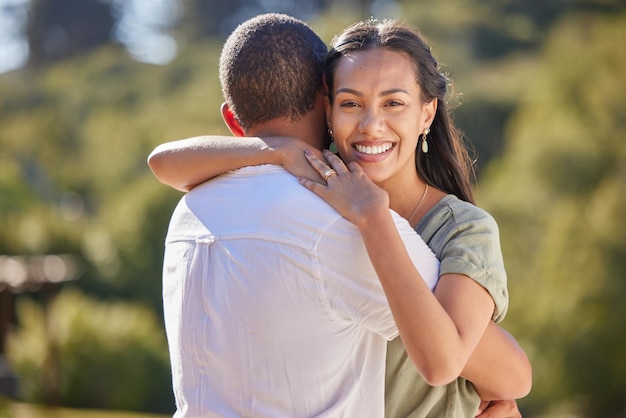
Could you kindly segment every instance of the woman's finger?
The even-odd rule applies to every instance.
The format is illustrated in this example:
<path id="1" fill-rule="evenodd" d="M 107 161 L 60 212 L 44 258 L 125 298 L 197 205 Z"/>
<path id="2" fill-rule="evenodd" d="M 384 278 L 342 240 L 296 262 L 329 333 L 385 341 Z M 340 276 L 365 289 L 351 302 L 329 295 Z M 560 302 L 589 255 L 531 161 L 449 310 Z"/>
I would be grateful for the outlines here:
<path id="1" fill-rule="evenodd" d="M 331 177 L 336 176 L 338 175 L 336 171 L 333 169 L 330 168 L 326 170 L 322 174 L 323 179 L 327 184 Z"/>
<path id="2" fill-rule="evenodd" d="M 318 158 L 309 150 L 305 150 L 305 156 L 314 169 L 316 169 L 319 174 L 323 179 L 326 183 L 332 177 L 337 175 L 337 171 L 330 166 L 324 161 Z"/>
<path id="3" fill-rule="evenodd" d="M 339 175 L 347 173 L 350 171 L 341 159 L 336 155 L 327 150 L 323 150 L 323 155 L 328 162 L 331 168 L 333 168 L 337 173 Z"/>
<path id="4" fill-rule="evenodd" d="M 322 173 L 329 168 L 330 168 L 326 162 L 317 157 L 314 153 L 307 149 L 304 152 L 305 156 L 309 162 L 320 174 Z"/>
<path id="5" fill-rule="evenodd" d="M 323 198 L 325 198 L 324 195 L 326 185 L 321 184 L 303 177 L 297 177 L 297 178 L 301 185 L 302 185 L 311 191 Z"/>

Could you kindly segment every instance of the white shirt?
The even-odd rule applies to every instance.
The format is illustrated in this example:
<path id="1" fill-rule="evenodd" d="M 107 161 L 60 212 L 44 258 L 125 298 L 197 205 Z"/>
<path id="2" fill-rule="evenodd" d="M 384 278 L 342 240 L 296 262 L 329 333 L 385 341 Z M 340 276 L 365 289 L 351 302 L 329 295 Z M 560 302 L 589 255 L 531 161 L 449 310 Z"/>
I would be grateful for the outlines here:
<path id="1" fill-rule="evenodd" d="M 177 407 L 176 418 L 205 417 L 383 417 L 384 377 L 386 342 L 398 335 L 385 295 L 372 266 L 357 228 L 280 167 L 266 165 L 240 169 L 198 186 L 182 198 L 172 217 L 166 241 L 163 282 L 164 311 Z M 404 219 L 392 212 L 397 226 L 418 269 L 431 288 L 436 284 L 439 264 L 432 252 Z"/>

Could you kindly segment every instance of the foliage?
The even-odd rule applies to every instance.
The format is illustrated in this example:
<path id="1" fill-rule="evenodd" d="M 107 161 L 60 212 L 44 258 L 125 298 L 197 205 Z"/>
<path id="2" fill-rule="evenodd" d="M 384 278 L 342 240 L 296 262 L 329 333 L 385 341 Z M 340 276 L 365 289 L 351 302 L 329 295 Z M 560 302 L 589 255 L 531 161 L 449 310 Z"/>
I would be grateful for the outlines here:
<path id="1" fill-rule="evenodd" d="M 504 157 L 490 167 L 480 188 L 482 201 L 499 220 L 512 293 L 510 328 L 530 354 L 535 373 L 534 386 L 530 396 L 522 404 L 531 411 L 548 410 L 568 404 L 590 416 L 617 417 L 625 412 L 623 389 L 626 382 L 626 335 L 624 329 L 626 286 L 623 275 L 626 270 L 626 147 L 626 70 L 626 51 L 623 47 L 626 37 L 626 14 L 604 19 L 581 15 L 568 18 L 554 29 L 545 47 L 537 77 L 526 86 L 527 93 L 509 126 L 510 132 Z"/>
<path id="2" fill-rule="evenodd" d="M 102 410 L 50 407 L 23 403 L 7 402 L 6 411 L 0 408 L 0 418 L 168 418 L 172 415 L 160 415 L 141 413 L 143 414 L 109 410 Z"/>
<path id="3" fill-rule="evenodd" d="M 505 326 L 519 339 L 534 363 L 535 385 L 529 397 L 521 402 L 526 416 L 584 410 L 588 416 L 617 416 L 625 410 L 621 397 L 626 380 L 624 317 L 625 226 L 626 154 L 624 147 L 626 80 L 624 5 L 620 0 L 562 0 L 550 2 L 456 0 L 448 2 L 420 1 L 376 2 L 361 0 L 347 3 L 320 1 L 324 11 L 310 23 L 325 41 L 353 21 L 389 11 L 422 29 L 464 96 L 453 115 L 477 149 L 481 171 L 479 190 L 480 204 L 492 212 L 500 224 L 511 292 L 511 306 Z M 120 407 L 149 410 L 162 404 L 145 401 L 155 393 L 168 393 L 159 398 L 171 406 L 169 378 L 160 380 L 158 390 L 147 386 L 162 378 L 165 347 L 162 337 L 160 283 L 163 242 L 169 216 L 180 194 L 157 183 L 144 162 L 149 152 L 160 142 L 208 133 L 227 133 L 218 110 L 222 100 L 216 66 L 223 39 L 201 39 L 224 29 L 253 9 L 236 7 L 241 1 L 220 5 L 220 19 L 215 13 L 205 28 L 199 27 L 214 10 L 206 3 L 185 0 L 186 10 L 202 11 L 184 19 L 180 31 L 192 39 L 173 63 L 160 68 L 131 61 L 120 46 L 105 44 L 71 51 L 72 58 L 34 66 L 0 76 L 0 254 L 74 253 L 82 259 L 83 275 L 75 284 L 84 293 L 65 292 L 51 306 L 50 324 L 55 326 L 51 339 L 61 360 L 59 395 L 67 405 L 114 403 Z M 49 396 L 38 369 L 48 355 L 44 312 L 24 296 L 19 296 L 18 327 L 9 352 L 29 397 Z M 95 383 L 146 391 L 132 399 L 114 389 L 96 395 Z M 119 336 L 111 328 L 123 312 L 129 320 L 117 325 Z M 39 6 L 39 13 L 61 11 Z M 145 329 L 131 318 L 143 318 Z M 108 376 L 92 383 L 94 374 Z"/>
<path id="4" fill-rule="evenodd" d="M 171 67 L 154 67 L 135 63 L 124 57 L 118 48 L 108 47 L 70 61 L 63 61 L 48 68 L 30 69 L 0 76 L 0 107 L 3 117 L 0 136 L 0 254 L 74 253 L 82 259 L 83 275 L 76 283 L 83 291 L 100 299 L 113 300 L 121 298 L 148 305 L 154 317 L 148 318 L 144 308 L 101 304 L 65 298 L 60 300 L 100 313 L 128 310 L 127 315 L 146 314 L 144 331 L 140 326 L 120 330 L 120 335 L 113 335 L 98 323 L 82 322 L 56 305 L 59 327 L 69 328 L 51 345 L 42 344 L 44 315 L 19 295 L 17 342 L 33 338 L 34 343 L 15 343 L 7 349 L 18 364 L 15 368 L 23 385 L 25 398 L 67 405 L 111 407 L 138 410 L 169 412 L 173 404 L 163 336 L 160 280 L 164 238 L 169 216 L 180 194 L 161 185 L 153 178 L 145 161 L 150 150 L 160 142 L 210 131 L 226 131 L 219 115 L 221 96 L 217 75 L 218 46 L 210 41 L 192 48 Z M 39 369 L 54 347 L 62 359 L 58 373 L 61 383 L 54 393 Z M 139 338 L 152 334 L 143 344 Z"/>
<path id="5" fill-rule="evenodd" d="M 22 298 L 17 307 L 21 328 L 9 337 L 8 344 L 9 360 L 21 379 L 22 398 L 30 402 L 89 408 L 102 408 L 127 410 L 166 411 L 173 406 L 167 350 L 163 331 L 153 312 L 146 307 L 117 302 L 102 303 L 86 297 L 78 291 L 68 289 L 61 293 L 44 308 L 29 299 Z"/>
<path id="6" fill-rule="evenodd" d="M 12 73 L 0 76 L 0 105 L 4 121 L 0 128 L 0 165 L 4 168 L 0 173 L 0 230 L 0 254 L 36 254 L 56 251 L 79 253 L 84 259 L 85 273 L 80 286 L 102 296 L 110 295 L 135 298 L 156 306 L 160 305 L 160 257 L 168 218 L 179 194 L 163 187 L 153 178 L 145 161 L 148 154 L 157 143 L 209 131 L 225 131 L 219 115 L 221 95 L 217 78 L 217 47 L 210 42 L 199 46 L 172 68 L 142 65 L 127 60 L 117 48 L 104 48 L 93 54 L 44 69 Z"/>

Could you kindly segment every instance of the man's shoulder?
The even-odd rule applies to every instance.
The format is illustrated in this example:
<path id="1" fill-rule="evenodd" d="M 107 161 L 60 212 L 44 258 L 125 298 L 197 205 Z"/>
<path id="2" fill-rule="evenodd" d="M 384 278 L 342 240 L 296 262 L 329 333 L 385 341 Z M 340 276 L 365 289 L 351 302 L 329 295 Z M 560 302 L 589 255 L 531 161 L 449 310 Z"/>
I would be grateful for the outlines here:
<path id="1" fill-rule="evenodd" d="M 292 176 L 281 166 L 268 164 L 247 166 L 234 170 L 229 171 L 225 173 L 207 180 L 193 188 L 187 195 L 193 195 L 205 193 L 223 183 L 235 181 L 266 181 L 270 178 L 274 180 L 283 179 L 287 179 Z"/>
<path id="2" fill-rule="evenodd" d="M 322 199 L 301 185 L 295 177 L 279 166 L 264 165 L 239 169 L 217 177 L 198 186 L 184 196 L 177 210 L 186 216 L 179 219 L 195 217 L 209 230 L 231 234 L 236 233 L 279 235 L 285 238 L 292 237 L 311 242 L 342 219 L 340 215 Z"/>
<path id="3" fill-rule="evenodd" d="M 439 262 L 436 256 L 430 247 L 426 243 L 422 237 L 412 228 L 407 220 L 391 210 L 391 213 L 399 233 L 403 241 L 409 255 L 424 280 L 431 289 L 435 287 L 439 274 Z"/>
<path id="4" fill-rule="evenodd" d="M 235 203 L 231 199 L 236 199 L 240 202 L 251 201 L 265 201 L 269 203 L 296 204 L 303 199 L 308 200 L 312 199 L 315 195 L 299 184 L 296 178 L 280 166 L 265 164 L 267 165 L 250 166 L 231 171 L 209 180 L 197 186 L 184 197 L 188 202 L 199 200 L 222 198 L 221 204 Z M 298 200 L 294 199 L 297 195 Z"/>

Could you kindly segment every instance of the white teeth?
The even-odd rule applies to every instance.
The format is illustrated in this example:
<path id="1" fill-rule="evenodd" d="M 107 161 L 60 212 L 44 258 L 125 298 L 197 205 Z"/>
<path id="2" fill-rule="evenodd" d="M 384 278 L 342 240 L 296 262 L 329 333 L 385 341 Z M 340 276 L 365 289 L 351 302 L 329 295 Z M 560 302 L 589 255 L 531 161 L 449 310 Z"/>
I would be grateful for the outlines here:
<path id="1" fill-rule="evenodd" d="M 358 152 L 365 154 L 371 154 L 369 155 L 379 154 L 383 153 L 391 149 L 392 145 L 391 143 L 386 143 L 382 145 L 372 146 L 365 146 L 357 144 L 355 144 L 355 147 Z"/>

